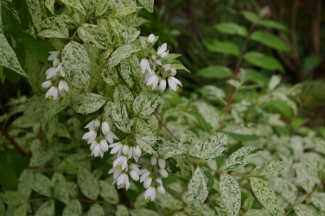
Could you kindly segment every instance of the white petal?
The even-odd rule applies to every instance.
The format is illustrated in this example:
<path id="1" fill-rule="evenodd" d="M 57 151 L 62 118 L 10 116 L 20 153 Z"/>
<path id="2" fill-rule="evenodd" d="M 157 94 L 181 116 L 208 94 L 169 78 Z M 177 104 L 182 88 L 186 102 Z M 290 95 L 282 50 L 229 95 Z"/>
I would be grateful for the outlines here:
<path id="1" fill-rule="evenodd" d="M 147 40 L 148 43 L 154 43 L 156 39 L 155 35 L 154 34 L 150 34 Z"/>
<path id="2" fill-rule="evenodd" d="M 157 189 L 158 189 L 159 193 L 164 194 L 165 192 L 165 188 L 161 185 L 159 185 Z"/>
<path id="3" fill-rule="evenodd" d="M 160 55 L 165 52 L 166 52 L 167 48 L 167 43 L 163 43 L 165 44 L 161 44 L 163 45 L 159 47 L 157 51 L 157 54 Z"/>
<path id="4" fill-rule="evenodd" d="M 108 145 L 106 140 L 101 140 L 100 142 L 100 146 L 103 152 L 109 151 L 108 150 Z"/>
<path id="5" fill-rule="evenodd" d="M 41 86 L 42 86 L 42 88 L 46 89 L 52 86 L 52 82 L 50 80 L 46 80 L 48 81 L 43 82 Z"/>
<path id="6" fill-rule="evenodd" d="M 69 88 L 67 82 L 64 80 L 60 80 L 58 88 L 59 92 L 61 96 L 65 96 L 66 92 L 69 92 Z"/>
<path id="7" fill-rule="evenodd" d="M 57 51 L 50 51 L 49 54 L 50 52 L 50 56 L 48 58 L 49 61 L 53 61 L 58 55 L 59 52 Z"/>
<path id="8" fill-rule="evenodd" d="M 168 176 L 168 172 L 164 169 L 159 169 L 159 171 L 160 175 L 164 178 L 167 178 Z"/>
<path id="9" fill-rule="evenodd" d="M 140 180 L 139 179 L 139 175 L 135 170 L 131 170 L 129 174 L 130 174 L 131 178 L 136 181 Z"/>
<path id="10" fill-rule="evenodd" d="M 159 158 L 158 160 L 158 164 L 161 169 L 165 169 L 166 165 L 166 161 L 163 159 Z"/>
<path id="11" fill-rule="evenodd" d="M 146 188 L 147 189 L 150 185 L 151 187 L 152 179 L 151 177 L 147 177 L 144 182 L 143 184 L 144 188 Z"/>
<path id="12" fill-rule="evenodd" d="M 153 89 L 155 89 L 159 81 L 159 77 L 155 74 L 153 75 L 149 78 L 147 82 L 147 86 L 151 86 L 153 91 Z"/>
<path id="13" fill-rule="evenodd" d="M 156 165 L 157 163 L 157 157 L 153 157 L 155 156 L 151 157 L 151 163 L 152 165 Z"/>
<path id="14" fill-rule="evenodd" d="M 166 79 L 161 79 L 160 82 L 159 87 L 161 91 L 164 91 L 166 89 L 166 85 L 167 85 Z"/>
<path id="15" fill-rule="evenodd" d="M 102 122 L 102 131 L 104 135 L 106 135 L 110 132 L 110 128 L 108 124 L 108 122 L 104 121 L 106 122 Z"/>
<path id="16" fill-rule="evenodd" d="M 45 96 L 47 99 L 53 100 L 57 100 L 58 98 L 58 91 L 57 87 L 53 86 L 47 91 L 47 92 Z"/>

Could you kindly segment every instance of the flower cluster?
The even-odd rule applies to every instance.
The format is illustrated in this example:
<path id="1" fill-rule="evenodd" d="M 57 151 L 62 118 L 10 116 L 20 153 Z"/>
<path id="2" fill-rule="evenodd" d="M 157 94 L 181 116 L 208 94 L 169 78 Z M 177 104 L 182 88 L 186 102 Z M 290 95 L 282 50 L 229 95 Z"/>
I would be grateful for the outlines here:
<path id="1" fill-rule="evenodd" d="M 169 52 L 167 49 L 167 42 L 158 47 L 158 48 L 156 53 L 151 55 L 149 58 L 143 58 L 140 63 L 142 71 L 145 75 L 145 79 L 146 85 L 151 87 L 153 91 L 158 86 L 162 92 L 166 89 L 168 82 L 168 86 L 171 90 L 176 91 L 178 86 L 182 86 L 180 81 L 174 77 L 177 73 L 176 69 L 172 68 L 170 64 L 162 64 L 162 60 L 168 58 Z M 148 38 L 148 43 L 152 44 L 157 38 L 152 34 Z"/>
<path id="2" fill-rule="evenodd" d="M 158 192 L 162 194 L 165 193 L 165 189 L 162 182 L 161 178 L 165 178 L 168 177 L 168 173 L 165 168 L 166 168 L 166 161 L 163 159 L 155 157 L 151 157 L 151 168 L 140 170 L 141 175 L 140 182 L 143 182 L 143 186 L 146 190 L 144 194 L 145 199 L 149 200 L 154 201 L 156 196 L 156 190 L 157 188 Z M 158 175 L 161 177 L 156 177 Z"/>
<path id="3" fill-rule="evenodd" d="M 97 119 L 94 119 L 84 127 L 89 129 L 89 131 L 83 135 L 82 139 L 83 139 L 88 143 L 86 144 L 90 144 L 90 150 L 92 151 L 91 155 L 95 157 L 99 156 L 103 157 L 104 153 L 108 151 L 109 147 L 108 143 L 113 143 L 113 140 L 118 138 L 110 129 L 108 122 L 104 121 L 105 122 L 101 122 Z"/>
<path id="4" fill-rule="evenodd" d="M 42 88 L 47 89 L 49 89 L 46 94 L 45 97 L 48 99 L 53 100 L 57 100 L 60 94 L 63 98 L 65 96 L 68 91 L 69 93 L 69 87 L 67 83 L 64 79 L 65 75 L 62 64 L 59 57 L 59 52 L 57 51 L 52 51 L 51 53 L 50 51 L 50 55 L 48 58 L 49 61 L 53 61 L 53 67 L 49 68 L 46 72 L 46 81 L 42 83 Z"/>
<path id="5" fill-rule="evenodd" d="M 113 167 L 114 168 L 110 169 L 109 174 L 113 173 L 115 179 L 114 183 L 117 183 L 118 188 L 125 188 L 127 191 L 130 186 L 129 177 L 129 174 L 133 180 L 138 181 L 140 177 L 139 176 L 140 172 L 139 167 L 137 164 L 131 163 L 129 159 L 133 158 L 136 162 L 137 162 L 142 153 L 142 152 L 138 145 L 134 146 L 129 146 L 129 145 L 118 142 L 119 143 L 114 143 L 109 146 L 111 149 L 110 153 L 116 155 L 116 158 L 113 163 Z"/>

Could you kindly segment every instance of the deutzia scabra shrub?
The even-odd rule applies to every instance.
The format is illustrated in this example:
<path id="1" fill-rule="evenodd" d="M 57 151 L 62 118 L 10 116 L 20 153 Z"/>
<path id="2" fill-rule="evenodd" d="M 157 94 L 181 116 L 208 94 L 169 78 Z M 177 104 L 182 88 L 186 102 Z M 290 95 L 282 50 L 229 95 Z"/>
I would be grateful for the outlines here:
<path id="1" fill-rule="evenodd" d="M 237 62 L 233 72 L 225 66 L 216 65 L 200 70 L 196 76 L 215 78 L 216 71 L 224 77 L 230 77 L 225 88 L 212 85 L 205 86 L 191 94 L 189 98 L 180 96 L 178 89 L 183 86 L 179 73 L 189 72 L 177 58 L 178 54 L 169 53 L 167 43 L 157 44 L 158 35 L 140 36 L 140 26 L 145 20 L 138 16 L 138 11 L 144 9 L 153 13 L 153 0 L 49 0 L 43 1 L 25 0 L 22 7 L 10 1 L 1 2 L 3 28 L 0 34 L 1 78 L 12 79 L 13 73 L 25 77 L 32 88 L 32 96 L 13 99 L 7 105 L 11 107 L 10 112 L 1 117 L 1 152 L 4 156 L 0 164 L 1 182 L 0 215 L 142 215 L 321 215 L 325 213 L 324 172 L 324 160 L 325 146 L 324 140 L 311 130 L 303 126 L 304 122 L 297 117 L 299 87 L 291 88 L 280 83 L 282 77 L 275 75 L 269 80 L 255 70 L 284 71 L 282 65 L 274 58 L 255 51 L 246 51 L 250 40 L 280 51 L 290 51 L 288 45 L 275 35 L 257 28 L 264 27 L 286 32 L 286 27 L 263 17 L 264 11 L 259 15 L 244 11 L 244 17 L 252 22 L 250 29 L 234 23 L 222 23 L 215 26 L 219 32 L 246 38 L 240 50 L 236 44 L 212 39 L 203 42 L 212 51 L 234 56 Z"/>

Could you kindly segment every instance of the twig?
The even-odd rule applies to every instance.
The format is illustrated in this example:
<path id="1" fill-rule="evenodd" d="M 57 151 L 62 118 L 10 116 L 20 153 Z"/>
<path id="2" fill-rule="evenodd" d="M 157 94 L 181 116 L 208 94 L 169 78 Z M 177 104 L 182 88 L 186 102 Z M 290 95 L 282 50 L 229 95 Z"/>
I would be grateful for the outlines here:
<path id="1" fill-rule="evenodd" d="M 14 147 L 18 153 L 22 156 L 28 156 L 28 155 L 19 145 L 11 136 L 3 127 L 0 127 L 0 130 L 3 135 Z"/>
<path id="2" fill-rule="evenodd" d="M 163 122 L 159 116 L 157 114 L 153 113 L 153 114 L 161 125 L 162 125 L 166 130 L 175 140 L 179 142 L 179 140 L 168 128 Z"/>

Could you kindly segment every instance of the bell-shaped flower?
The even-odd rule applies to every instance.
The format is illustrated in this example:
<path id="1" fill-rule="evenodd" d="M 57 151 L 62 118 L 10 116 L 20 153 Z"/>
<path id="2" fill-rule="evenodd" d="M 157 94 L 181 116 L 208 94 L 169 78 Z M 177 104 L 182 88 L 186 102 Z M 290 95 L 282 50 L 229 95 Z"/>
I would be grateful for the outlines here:
<path id="1" fill-rule="evenodd" d="M 164 91 L 166 88 L 166 84 L 167 86 L 166 78 L 165 80 L 164 78 L 160 80 L 159 87 L 161 91 Z"/>
<path id="2" fill-rule="evenodd" d="M 156 36 L 154 34 L 150 34 L 147 40 L 147 42 L 152 44 L 153 43 L 156 41 Z"/>
<path id="3" fill-rule="evenodd" d="M 135 161 L 138 161 L 139 157 L 141 157 L 142 153 L 141 148 L 140 150 L 139 146 L 135 146 L 134 148 L 133 146 L 133 159 L 134 157 Z"/>
<path id="4" fill-rule="evenodd" d="M 147 84 L 146 85 L 152 88 L 152 90 L 156 88 L 158 84 L 160 77 L 158 75 L 154 74 L 147 80 Z"/>
<path id="5" fill-rule="evenodd" d="M 116 182 L 117 180 L 117 184 L 118 188 L 125 188 L 127 191 L 130 186 L 129 178 L 127 174 L 125 173 L 123 173 L 117 178 Z"/>
<path id="6" fill-rule="evenodd" d="M 108 173 L 108 174 L 115 173 L 113 175 L 115 180 L 117 178 L 121 175 L 122 171 L 122 169 L 113 167 L 113 168 L 110 169 Z"/>
<path id="7" fill-rule="evenodd" d="M 43 82 L 41 86 L 43 87 L 41 88 L 47 89 L 53 85 L 51 81 L 52 80 L 48 80 L 44 82 Z"/>
<path id="8" fill-rule="evenodd" d="M 91 144 L 90 148 L 92 151 L 91 155 L 95 157 L 100 156 L 101 156 L 101 158 L 103 157 L 104 153 L 104 152 L 101 148 L 100 144 L 96 141 L 95 141 Z"/>
<path id="9" fill-rule="evenodd" d="M 166 165 L 166 161 L 163 159 L 159 158 L 158 160 L 158 164 L 161 169 L 165 169 Z"/>
<path id="10" fill-rule="evenodd" d="M 49 61 L 53 61 L 56 57 L 57 59 L 57 57 L 59 53 L 58 51 L 50 51 L 49 54 L 50 52 L 50 56 L 48 58 Z"/>
<path id="11" fill-rule="evenodd" d="M 99 127 L 100 123 L 101 122 L 97 119 L 95 119 L 91 121 L 85 126 L 85 128 L 89 128 L 89 130 L 94 130 Z"/>
<path id="12" fill-rule="evenodd" d="M 109 148 L 108 145 L 107 141 L 104 139 L 103 138 L 100 142 L 100 147 L 104 153 L 105 152 L 108 151 Z"/>
<path id="13" fill-rule="evenodd" d="M 178 87 L 178 86 L 182 86 L 181 82 L 177 79 L 176 78 L 171 76 L 172 77 L 168 77 L 168 85 L 171 90 L 176 91 Z"/>
<path id="14" fill-rule="evenodd" d="M 127 160 L 128 161 L 127 157 L 123 155 L 118 156 L 116 159 L 115 159 L 113 163 L 113 167 L 120 168 L 123 170 L 127 170 L 128 166 Z"/>
<path id="15" fill-rule="evenodd" d="M 109 145 L 109 148 L 113 148 L 112 149 L 110 152 L 110 154 L 117 154 L 119 156 L 121 154 L 123 145 L 119 142 L 117 143 L 113 143 Z"/>
<path id="16" fill-rule="evenodd" d="M 91 130 L 89 131 L 83 135 L 82 139 L 87 140 L 85 141 L 89 144 L 93 143 L 97 136 L 97 133 L 93 130 Z"/>
<path id="17" fill-rule="evenodd" d="M 65 96 L 66 93 L 69 92 L 69 88 L 67 82 L 64 80 L 60 80 L 58 87 L 59 92 L 61 96 Z"/>
<path id="18" fill-rule="evenodd" d="M 167 43 L 162 44 L 159 48 L 158 46 L 157 53 L 161 58 L 164 58 L 168 56 L 169 52 L 167 49 Z"/>
<path id="19" fill-rule="evenodd" d="M 148 200 L 154 201 L 156 196 L 155 188 L 151 186 L 145 191 L 144 196 L 144 197 L 147 201 Z"/>
<path id="20" fill-rule="evenodd" d="M 140 62 L 141 70 L 142 68 L 142 73 L 144 73 L 150 71 L 151 71 L 150 65 L 148 60 L 145 58 L 143 58 Z"/>
<path id="21" fill-rule="evenodd" d="M 52 86 L 47 92 L 45 96 L 47 99 L 53 100 L 57 100 L 58 98 L 58 88 L 56 86 Z"/>

